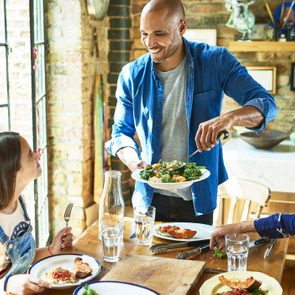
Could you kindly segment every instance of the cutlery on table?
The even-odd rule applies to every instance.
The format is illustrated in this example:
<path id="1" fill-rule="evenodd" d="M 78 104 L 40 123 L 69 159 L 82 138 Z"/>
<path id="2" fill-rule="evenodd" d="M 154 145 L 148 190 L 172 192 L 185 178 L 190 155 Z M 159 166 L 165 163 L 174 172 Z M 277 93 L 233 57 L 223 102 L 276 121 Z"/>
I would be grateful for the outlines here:
<path id="1" fill-rule="evenodd" d="M 204 239 L 206 240 L 188 241 L 179 242 L 164 244 L 154 245 L 150 247 L 150 252 L 151 250 L 152 254 L 158 254 L 162 253 L 179 248 L 187 247 L 204 245 L 206 242 L 206 244 L 211 240 L 209 239 Z"/>
<path id="2" fill-rule="evenodd" d="M 182 165 L 170 171 L 170 172 L 172 171 L 176 171 L 181 169 L 185 167 L 186 166 L 186 162 L 188 162 L 191 157 L 197 153 L 200 152 L 198 149 L 192 153 L 187 157 L 183 160 Z M 217 138 L 219 139 L 223 134 L 223 139 L 225 139 L 229 137 L 229 132 L 226 130 L 221 130 L 218 134 Z"/>
<path id="3" fill-rule="evenodd" d="M 227 271 L 225 270 L 221 270 L 223 269 L 217 268 L 206 267 L 204 268 L 203 269 L 204 272 L 213 273 L 223 273 Z"/>
<path id="4" fill-rule="evenodd" d="M 272 250 L 276 242 L 276 239 L 271 239 L 270 245 L 268 246 L 264 253 L 264 258 L 265 260 L 269 257 L 270 253 Z"/>
<path id="5" fill-rule="evenodd" d="M 67 206 L 64 213 L 64 219 L 66 223 L 66 226 L 68 226 L 68 222 L 69 222 L 73 206 L 74 206 L 74 203 L 70 202 Z"/>
<path id="6" fill-rule="evenodd" d="M 191 250 L 190 251 L 182 252 L 178 254 L 177 254 L 176 258 L 179 259 L 189 259 L 201 253 L 202 252 L 210 250 L 210 244 L 208 244 L 202 247 L 198 247 Z"/>
<path id="7" fill-rule="evenodd" d="M 249 242 L 249 249 L 257 247 L 265 244 L 270 242 L 270 239 L 268 238 L 262 238 Z"/>

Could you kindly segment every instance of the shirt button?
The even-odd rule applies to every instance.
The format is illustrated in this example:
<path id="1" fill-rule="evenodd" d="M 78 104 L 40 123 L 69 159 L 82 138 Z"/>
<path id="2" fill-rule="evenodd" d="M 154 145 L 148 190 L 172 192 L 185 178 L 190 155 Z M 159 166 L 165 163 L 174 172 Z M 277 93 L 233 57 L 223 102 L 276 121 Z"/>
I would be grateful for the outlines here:
<path id="1" fill-rule="evenodd" d="M 13 244 L 9 244 L 8 247 L 8 249 L 12 249 L 13 248 Z"/>

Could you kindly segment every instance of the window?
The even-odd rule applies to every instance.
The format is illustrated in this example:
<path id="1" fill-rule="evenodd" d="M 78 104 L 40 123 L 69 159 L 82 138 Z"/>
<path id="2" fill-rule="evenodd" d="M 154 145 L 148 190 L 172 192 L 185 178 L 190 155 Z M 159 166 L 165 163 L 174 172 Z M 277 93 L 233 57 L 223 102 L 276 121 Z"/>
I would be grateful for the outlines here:
<path id="1" fill-rule="evenodd" d="M 47 243 L 49 237 L 48 208 L 48 172 L 47 165 L 48 161 L 47 152 L 47 134 L 46 113 L 47 99 L 46 92 L 45 69 L 45 45 L 44 22 L 44 0 L 34 0 L 30 2 L 30 20 L 31 42 L 31 60 L 32 82 L 32 103 L 33 133 L 33 146 L 35 150 L 40 148 L 42 154 L 41 159 L 42 175 L 39 179 L 35 181 L 34 187 L 35 209 L 35 214 L 36 240 L 38 245 L 43 246 Z"/>
<path id="2" fill-rule="evenodd" d="M 0 0 L 0 131 L 11 130 L 10 111 L 9 91 L 8 76 L 8 51 L 9 49 L 7 39 L 7 27 L 6 4 L 6 0 Z"/>
<path id="3" fill-rule="evenodd" d="M 6 1 L 8 0 L 0 0 L 0 131 L 12 130 L 18 132 L 24 136 L 32 146 L 35 151 L 39 147 L 44 151 L 41 158 L 42 172 L 42 176 L 32 185 L 27 186 L 24 192 L 28 209 L 35 231 L 35 235 L 38 246 L 44 246 L 49 238 L 48 197 L 47 142 L 46 107 L 45 60 L 44 17 L 44 0 L 32 0 L 28 1 L 18 0 Z"/>

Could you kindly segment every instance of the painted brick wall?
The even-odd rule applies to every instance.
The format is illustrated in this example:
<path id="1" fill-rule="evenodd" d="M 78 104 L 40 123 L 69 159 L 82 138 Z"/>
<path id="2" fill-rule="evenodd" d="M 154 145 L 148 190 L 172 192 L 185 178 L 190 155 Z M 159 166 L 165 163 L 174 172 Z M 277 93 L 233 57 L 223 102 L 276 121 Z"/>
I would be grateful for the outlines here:
<path id="1" fill-rule="evenodd" d="M 46 18 L 48 33 L 47 77 L 48 87 L 48 120 L 49 152 L 49 196 L 51 204 L 51 219 L 55 233 L 60 228 L 65 206 L 70 200 L 75 203 L 70 224 L 76 234 L 82 231 L 85 227 L 85 209 L 93 203 L 93 171 L 94 167 L 93 134 L 93 95 L 94 79 L 96 74 L 104 74 L 104 85 L 108 85 L 106 81 L 108 67 L 107 54 L 108 50 L 107 31 L 109 24 L 108 17 L 101 21 L 94 20 L 87 14 L 86 1 L 68 0 L 70 1 L 52 0 L 47 2 L 46 13 Z M 96 52 L 91 56 L 93 29 L 96 28 L 99 51 L 99 57 L 96 57 Z M 105 86 L 103 96 L 107 97 L 109 88 Z"/>

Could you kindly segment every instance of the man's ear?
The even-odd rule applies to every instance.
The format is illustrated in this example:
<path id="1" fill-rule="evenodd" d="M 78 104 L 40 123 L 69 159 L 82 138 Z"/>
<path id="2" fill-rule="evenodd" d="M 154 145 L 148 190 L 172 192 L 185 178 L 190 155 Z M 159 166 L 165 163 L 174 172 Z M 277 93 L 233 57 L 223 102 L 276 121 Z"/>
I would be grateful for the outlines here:
<path id="1" fill-rule="evenodd" d="M 179 32 L 181 36 L 183 36 L 186 30 L 187 26 L 186 21 L 184 20 L 180 20 L 179 28 Z"/>

